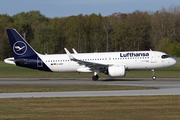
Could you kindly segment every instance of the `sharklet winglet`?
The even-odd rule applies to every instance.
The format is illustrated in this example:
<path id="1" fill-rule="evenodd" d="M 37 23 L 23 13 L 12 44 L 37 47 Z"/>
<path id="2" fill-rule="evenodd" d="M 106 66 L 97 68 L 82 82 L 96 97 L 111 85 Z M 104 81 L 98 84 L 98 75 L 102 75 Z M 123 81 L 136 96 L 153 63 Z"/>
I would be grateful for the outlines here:
<path id="1" fill-rule="evenodd" d="M 78 53 L 73 47 L 72 49 L 74 53 L 74 54 L 78 54 Z"/>
<path id="2" fill-rule="evenodd" d="M 71 60 L 75 60 L 75 59 L 71 54 L 65 47 L 64 49 L 65 51 L 68 56 Z"/>

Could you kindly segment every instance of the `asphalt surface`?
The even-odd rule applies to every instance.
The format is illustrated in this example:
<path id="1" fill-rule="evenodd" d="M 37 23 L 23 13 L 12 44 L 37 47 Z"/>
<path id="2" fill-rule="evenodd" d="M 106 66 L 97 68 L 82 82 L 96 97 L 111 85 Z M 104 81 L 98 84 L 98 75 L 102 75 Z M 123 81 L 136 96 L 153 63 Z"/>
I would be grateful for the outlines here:
<path id="1" fill-rule="evenodd" d="M 154 87 L 157 87 L 161 89 L 149 90 L 128 90 L 108 91 L 82 91 L 62 92 L 40 92 L 20 93 L 0 93 L 0 98 L 23 98 L 42 97 L 77 97 L 106 96 L 132 96 L 151 95 L 180 95 L 180 79 L 170 79 L 172 78 L 164 79 L 158 79 L 154 81 L 155 80 L 149 79 L 124 79 L 126 78 L 118 79 L 101 79 L 97 81 L 93 81 L 90 79 L 48 79 L 50 78 L 45 79 L 41 79 L 37 78 L 33 79 L 27 78 L 15 78 L 17 79 L 9 78 L 1 78 L 0 81 L 0 85 L 115 85 L 134 86 Z"/>

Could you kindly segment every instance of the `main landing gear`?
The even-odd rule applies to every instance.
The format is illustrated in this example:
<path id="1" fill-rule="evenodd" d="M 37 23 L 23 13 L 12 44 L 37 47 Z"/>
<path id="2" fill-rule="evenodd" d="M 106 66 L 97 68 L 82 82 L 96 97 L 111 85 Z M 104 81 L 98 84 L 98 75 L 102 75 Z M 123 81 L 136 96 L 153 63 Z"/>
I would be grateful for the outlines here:
<path id="1" fill-rule="evenodd" d="M 95 70 L 94 72 L 94 76 L 92 78 L 93 81 L 97 81 L 99 79 L 98 72 L 99 74 L 99 70 Z"/>
<path id="2" fill-rule="evenodd" d="M 94 75 L 92 78 L 93 81 L 97 81 L 99 78 L 99 76 L 98 75 Z"/>
<path id="3" fill-rule="evenodd" d="M 152 79 L 155 80 L 156 80 L 156 78 L 155 74 L 154 69 L 150 70 L 152 71 Z"/>

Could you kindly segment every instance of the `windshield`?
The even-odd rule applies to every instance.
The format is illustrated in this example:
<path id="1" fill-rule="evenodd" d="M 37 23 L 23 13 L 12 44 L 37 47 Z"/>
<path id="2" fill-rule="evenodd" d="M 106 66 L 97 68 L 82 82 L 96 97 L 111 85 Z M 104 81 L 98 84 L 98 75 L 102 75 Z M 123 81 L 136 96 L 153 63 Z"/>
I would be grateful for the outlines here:
<path id="1" fill-rule="evenodd" d="M 161 58 L 163 59 L 171 57 L 167 55 L 162 55 Z"/>

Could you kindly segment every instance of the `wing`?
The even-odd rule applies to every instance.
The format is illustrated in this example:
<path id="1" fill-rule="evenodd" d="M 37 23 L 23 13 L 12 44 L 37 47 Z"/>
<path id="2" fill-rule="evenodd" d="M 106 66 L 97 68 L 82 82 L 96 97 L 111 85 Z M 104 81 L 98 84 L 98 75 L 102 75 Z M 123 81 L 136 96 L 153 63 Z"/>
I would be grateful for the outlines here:
<path id="1" fill-rule="evenodd" d="M 85 65 L 85 66 L 90 68 L 91 69 L 96 69 L 101 71 L 106 70 L 108 66 L 112 66 L 109 64 L 102 64 L 93 62 L 85 61 L 77 59 L 74 57 L 72 55 L 66 48 L 64 48 L 66 52 L 70 59 L 71 60 L 76 62 L 81 65 Z"/>

